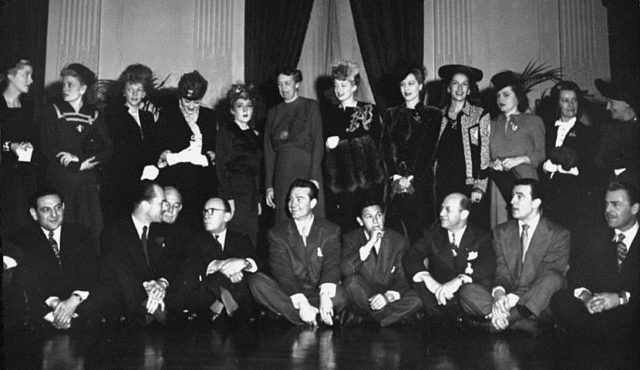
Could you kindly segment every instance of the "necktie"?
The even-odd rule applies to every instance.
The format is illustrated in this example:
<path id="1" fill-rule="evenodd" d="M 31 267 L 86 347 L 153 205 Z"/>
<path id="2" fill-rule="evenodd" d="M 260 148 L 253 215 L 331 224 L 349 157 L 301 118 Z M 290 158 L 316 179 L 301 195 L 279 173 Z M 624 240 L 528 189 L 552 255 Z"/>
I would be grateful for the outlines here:
<path id="1" fill-rule="evenodd" d="M 453 233 L 450 235 L 452 236 L 451 241 L 451 246 L 454 250 L 457 249 L 458 246 L 457 246 L 455 238 L 455 234 Z"/>
<path id="2" fill-rule="evenodd" d="M 373 248 L 372 246 L 371 253 L 372 257 L 373 255 L 374 261 L 377 261 L 378 256 L 378 252 L 375 247 L 375 244 Z"/>
<path id="3" fill-rule="evenodd" d="M 303 226 L 302 231 L 302 235 L 303 243 L 306 247 L 307 244 L 308 228 L 307 226 Z"/>
<path id="4" fill-rule="evenodd" d="M 151 265 L 150 264 L 148 250 L 148 235 L 147 237 L 148 226 L 144 226 L 143 229 L 141 237 L 142 247 L 143 245 L 143 251 L 144 253 L 147 266 Z"/>
<path id="5" fill-rule="evenodd" d="M 59 264 L 61 265 L 61 261 L 59 245 L 58 244 L 54 238 L 54 232 L 50 231 L 48 235 L 48 240 L 53 251 Z"/>
<path id="6" fill-rule="evenodd" d="M 524 261 L 529 239 L 528 234 L 529 224 L 522 224 L 522 231 L 520 237 L 520 246 L 518 255 L 517 268 L 517 276 L 519 277 L 521 273 L 522 265 Z"/>
<path id="7" fill-rule="evenodd" d="M 624 243 L 625 235 L 621 233 L 619 233 L 617 239 L 616 245 L 617 255 L 617 261 L 618 269 L 620 270 L 623 262 L 626 257 L 628 251 L 626 246 Z"/>

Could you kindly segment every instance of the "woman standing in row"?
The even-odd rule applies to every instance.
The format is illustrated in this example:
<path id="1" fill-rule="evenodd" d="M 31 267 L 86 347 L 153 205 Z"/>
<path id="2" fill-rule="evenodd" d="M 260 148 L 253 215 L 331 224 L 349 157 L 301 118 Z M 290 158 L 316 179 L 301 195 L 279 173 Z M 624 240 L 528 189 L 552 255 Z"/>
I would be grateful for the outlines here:
<path id="1" fill-rule="evenodd" d="M 118 78 L 118 85 L 122 95 L 114 106 L 109 107 L 105 113 L 114 148 L 113 158 L 104 166 L 104 179 L 102 183 L 102 195 L 104 216 L 106 225 L 130 213 L 133 196 L 132 192 L 141 177 L 143 168 L 149 164 L 153 164 L 155 159 L 152 154 L 152 139 L 154 120 L 152 113 L 142 109 L 147 94 L 152 88 L 152 72 L 148 67 L 140 64 L 129 65 Z"/>
<path id="2" fill-rule="evenodd" d="M 324 131 L 326 138 L 325 168 L 327 191 L 327 218 L 340 226 L 343 233 L 350 231 L 358 227 L 356 218 L 360 216 L 361 204 L 367 199 L 382 199 L 386 175 L 383 160 L 378 147 L 382 129 L 380 118 L 374 105 L 357 101 L 354 96 L 360 81 L 359 67 L 354 62 L 339 60 L 331 65 L 331 74 L 334 84 L 334 93 L 339 103 L 328 111 L 325 118 Z"/>
<path id="3" fill-rule="evenodd" d="M 481 226 L 488 228 L 484 221 L 486 217 L 479 204 L 485 197 L 488 181 L 486 172 L 489 165 L 489 137 L 490 119 L 488 114 L 481 107 L 471 104 L 470 100 L 477 98 L 478 90 L 477 82 L 481 80 L 483 75 L 482 71 L 473 67 L 462 65 L 446 65 L 439 68 L 438 74 L 445 82 L 448 101 L 444 109 L 439 134 L 438 141 L 434 156 L 434 170 L 435 206 L 440 205 L 446 196 L 454 191 L 467 195 L 473 204 L 472 213 L 472 218 Z"/>
<path id="4" fill-rule="evenodd" d="M 513 72 L 505 71 L 492 76 L 491 81 L 496 92 L 496 101 L 501 114 L 491 121 L 490 145 L 491 161 L 491 177 L 497 187 L 497 191 L 492 191 L 491 210 L 492 227 L 507 220 L 506 205 L 510 203 L 512 189 L 517 179 L 524 178 L 538 179 L 537 168 L 545 158 L 545 129 L 541 118 L 533 114 L 523 113 L 529 108 L 523 80 Z"/>
<path id="5" fill-rule="evenodd" d="M 33 122 L 33 108 L 24 100 L 24 94 L 28 94 L 32 82 L 33 67 L 28 60 L 21 59 L 2 70 L 0 77 L 0 90 L 2 94 L 0 101 L 0 120 L 2 151 L 2 161 L 0 181 L 2 192 L 1 212 L 2 216 L 2 233 L 5 235 L 29 223 L 31 219 L 29 215 L 29 200 L 32 194 L 36 191 L 37 185 L 33 154 L 36 132 Z"/>
<path id="6" fill-rule="evenodd" d="M 387 168 L 390 184 L 387 194 L 387 224 L 391 227 L 404 232 L 413 243 L 420 237 L 425 227 L 434 221 L 431 188 L 432 175 L 429 167 L 437 139 L 441 115 L 438 109 L 424 106 L 424 86 L 426 71 L 423 66 L 411 65 L 400 71 L 399 82 L 400 91 L 405 101 L 403 105 L 387 109 L 382 119 L 384 123 L 381 141 L 381 148 Z"/>
<path id="7" fill-rule="evenodd" d="M 234 215 L 228 225 L 229 229 L 248 234 L 253 244 L 257 246 L 258 224 L 258 217 L 261 213 L 260 184 L 262 148 L 258 133 L 255 129 L 254 113 L 257 109 L 257 97 L 251 85 L 234 85 L 227 94 L 228 101 L 230 106 L 230 117 L 219 125 L 217 136 L 216 167 L 219 183 L 220 198 L 227 199 Z"/>
<path id="8" fill-rule="evenodd" d="M 46 164 L 45 184 L 62 192 L 65 204 L 65 221 L 88 226 L 96 239 L 103 228 L 103 217 L 99 198 L 98 173 L 98 166 L 109 160 L 114 152 L 107 126 L 97 109 L 86 102 L 87 93 L 96 80 L 95 74 L 87 67 L 76 62 L 63 68 L 60 74 L 62 81 L 62 101 L 51 104 L 46 108 L 44 115 L 44 123 L 41 133 L 41 142 Z"/>

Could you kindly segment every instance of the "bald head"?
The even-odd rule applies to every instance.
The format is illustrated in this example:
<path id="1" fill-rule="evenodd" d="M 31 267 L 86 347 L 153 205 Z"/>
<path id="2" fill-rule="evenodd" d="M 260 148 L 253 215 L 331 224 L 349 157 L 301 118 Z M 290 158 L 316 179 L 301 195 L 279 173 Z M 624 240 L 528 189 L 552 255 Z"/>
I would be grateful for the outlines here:
<path id="1" fill-rule="evenodd" d="M 171 224 L 175 223 L 182 209 L 182 197 L 179 191 L 175 187 L 171 186 L 165 186 L 164 189 L 165 198 L 168 204 L 168 207 L 165 211 L 162 216 L 162 222 Z"/>
<path id="2" fill-rule="evenodd" d="M 468 208 L 469 206 L 469 199 L 464 194 L 458 193 L 452 193 L 445 197 L 442 203 L 439 216 L 442 227 L 453 232 L 457 231 L 463 228 L 467 225 L 467 221 L 469 214 Z"/>
<path id="3" fill-rule="evenodd" d="M 226 229 L 226 225 L 232 218 L 230 206 L 228 202 L 220 198 L 210 198 L 205 204 L 203 208 L 203 223 L 206 230 L 213 234 L 218 234 Z"/>

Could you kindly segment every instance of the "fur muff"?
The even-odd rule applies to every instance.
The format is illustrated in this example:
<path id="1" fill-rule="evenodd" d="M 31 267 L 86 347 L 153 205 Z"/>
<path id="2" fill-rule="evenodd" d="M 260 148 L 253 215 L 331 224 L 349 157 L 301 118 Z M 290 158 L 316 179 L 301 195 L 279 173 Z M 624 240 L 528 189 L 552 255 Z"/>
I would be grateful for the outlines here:
<path id="1" fill-rule="evenodd" d="M 371 136 L 366 135 L 361 137 L 350 139 L 342 139 L 335 148 L 327 151 L 325 157 L 325 172 L 327 176 L 327 184 L 333 193 L 338 193 L 354 191 L 360 189 L 368 189 L 374 184 L 380 184 L 385 180 L 386 176 L 383 161 L 380 153 Z"/>

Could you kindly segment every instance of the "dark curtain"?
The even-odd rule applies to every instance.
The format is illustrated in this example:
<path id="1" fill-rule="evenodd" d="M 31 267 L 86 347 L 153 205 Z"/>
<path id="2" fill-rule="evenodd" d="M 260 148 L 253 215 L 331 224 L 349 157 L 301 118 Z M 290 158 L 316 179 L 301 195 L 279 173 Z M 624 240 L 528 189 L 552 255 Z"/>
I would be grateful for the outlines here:
<path id="1" fill-rule="evenodd" d="M 640 1 L 636 0 L 604 0 L 603 3 L 607 8 L 609 39 L 610 67 L 612 79 L 623 79 L 629 81 L 629 86 L 637 86 L 640 82 Z"/>
<path id="2" fill-rule="evenodd" d="M 268 108 L 280 101 L 277 91 L 275 82 L 277 69 L 286 66 L 297 67 L 307 29 L 314 0 L 246 0 L 245 5 L 245 81 L 258 83 L 263 94 Z"/>
<path id="3" fill-rule="evenodd" d="M 44 89 L 46 46 L 49 0 L 0 0 L 0 58 L 3 69 L 20 59 L 27 59 L 31 61 L 34 67 L 33 82 L 27 97 L 33 100 L 37 107 L 41 106 Z M 35 109 L 37 117 L 39 109 Z"/>
<path id="4" fill-rule="evenodd" d="M 398 82 L 392 73 L 402 64 L 409 62 L 423 63 L 424 33 L 424 6 L 422 0 L 350 0 L 357 35 L 365 66 L 377 105 L 382 109 L 399 104 L 403 101 L 399 91 Z"/>

